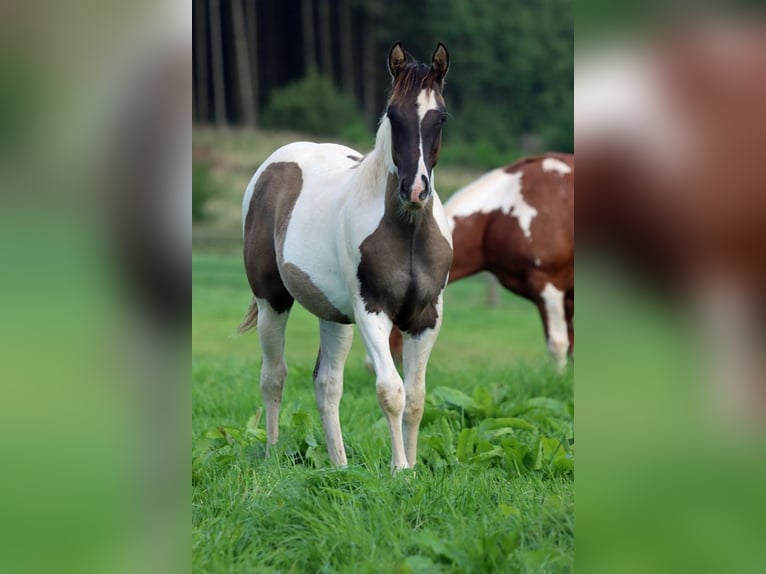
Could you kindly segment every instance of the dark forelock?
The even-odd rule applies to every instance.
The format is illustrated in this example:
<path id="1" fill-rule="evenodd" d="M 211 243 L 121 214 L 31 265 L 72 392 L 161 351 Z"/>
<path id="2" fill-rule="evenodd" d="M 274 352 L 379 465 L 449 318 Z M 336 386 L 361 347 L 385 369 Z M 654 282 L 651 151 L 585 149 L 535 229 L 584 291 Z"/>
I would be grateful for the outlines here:
<path id="1" fill-rule="evenodd" d="M 431 67 L 422 63 L 408 63 L 395 78 L 392 86 L 389 101 L 405 98 L 411 95 L 413 92 L 418 93 L 423 89 L 434 90 L 439 94 L 441 93 L 441 85 L 434 75 Z"/>

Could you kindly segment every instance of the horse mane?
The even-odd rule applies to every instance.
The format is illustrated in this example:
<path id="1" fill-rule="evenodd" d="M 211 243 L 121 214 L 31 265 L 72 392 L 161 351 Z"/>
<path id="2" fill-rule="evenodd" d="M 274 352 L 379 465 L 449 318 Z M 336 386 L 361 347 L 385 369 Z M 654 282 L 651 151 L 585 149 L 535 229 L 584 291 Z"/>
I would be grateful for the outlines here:
<path id="1" fill-rule="evenodd" d="M 414 91 L 419 91 L 423 89 L 441 91 L 442 85 L 434 76 L 432 68 L 426 64 L 413 62 L 408 64 L 398 73 L 393 82 L 390 94 L 389 101 L 406 96 Z"/>
<path id="2" fill-rule="evenodd" d="M 359 179 L 360 186 L 365 188 L 373 186 L 377 182 L 385 178 L 386 174 L 397 171 L 393 162 L 391 136 L 391 128 L 389 120 L 385 113 L 381 118 L 376 135 L 375 146 L 373 150 L 366 154 L 351 168 L 357 171 L 355 177 Z"/>

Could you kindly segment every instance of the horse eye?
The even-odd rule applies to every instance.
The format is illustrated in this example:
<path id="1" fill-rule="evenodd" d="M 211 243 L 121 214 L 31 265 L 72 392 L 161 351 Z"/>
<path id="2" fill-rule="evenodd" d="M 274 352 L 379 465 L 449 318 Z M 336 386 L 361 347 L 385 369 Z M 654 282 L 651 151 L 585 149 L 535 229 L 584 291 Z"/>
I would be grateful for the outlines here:
<path id="1" fill-rule="evenodd" d="M 442 124 L 446 122 L 448 116 L 446 114 L 442 114 L 440 118 L 440 123 Z"/>

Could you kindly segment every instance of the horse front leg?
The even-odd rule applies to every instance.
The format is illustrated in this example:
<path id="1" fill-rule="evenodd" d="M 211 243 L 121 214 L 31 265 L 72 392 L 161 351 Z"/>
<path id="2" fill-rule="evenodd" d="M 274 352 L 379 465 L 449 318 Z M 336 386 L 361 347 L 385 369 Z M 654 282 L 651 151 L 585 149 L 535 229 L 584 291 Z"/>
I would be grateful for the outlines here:
<path id="1" fill-rule="evenodd" d="M 426 387 L 426 371 L 429 358 L 441 327 L 442 305 L 442 299 L 440 295 L 437 307 L 437 320 L 434 327 L 423 331 L 415 335 L 409 334 L 404 334 L 403 355 L 403 361 L 405 377 L 405 388 L 406 402 L 403 417 L 403 436 L 407 460 L 410 467 L 414 467 L 417 460 L 417 445 L 420 423 L 423 417 Z"/>
<path id="2" fill-rule="evenodd" d="M 368 355 L 372 363 L 376 378 L 376 389 L 379 404 L 387 420 L 392 442 L 392 465 L 396 470 L 409 467 L 404 447 L 402 431 L 402 418 L 405 406 L 405 393 L 403 381 L 397 371 L 389 347 L 389 337 L 392 326 L 392 322 L 385 313 L 368 313 L 361 303 L 355 311 L 355 318 Z"/>

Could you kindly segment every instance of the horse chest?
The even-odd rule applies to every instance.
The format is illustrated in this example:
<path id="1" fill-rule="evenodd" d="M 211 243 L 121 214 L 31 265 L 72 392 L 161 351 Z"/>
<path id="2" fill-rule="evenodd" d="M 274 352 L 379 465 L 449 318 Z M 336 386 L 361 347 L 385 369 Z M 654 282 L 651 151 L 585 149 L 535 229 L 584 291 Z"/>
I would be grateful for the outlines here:
<path id="1" fill-rule="evenodd" d="M 452 258 L 452 249 L 430 214 L 424 214 L 422 220 L 415 223 L 405 222 L 397 215 L 385 216 L 376 230 L 360 244 L 361 259 L 357 273 L 360 284 L 360 294 L 369 313 L 385 312 L 392 322 L 406 332 L 416 334 L 435 326 L 437 317 L 436 306 L 440 295 L 445 285 Z"/>

